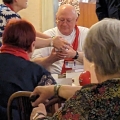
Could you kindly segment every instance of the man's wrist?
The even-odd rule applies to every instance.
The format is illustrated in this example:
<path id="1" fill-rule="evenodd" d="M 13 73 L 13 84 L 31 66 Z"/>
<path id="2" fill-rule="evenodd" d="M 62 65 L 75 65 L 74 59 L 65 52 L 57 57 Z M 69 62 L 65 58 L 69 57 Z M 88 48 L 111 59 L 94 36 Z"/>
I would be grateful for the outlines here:
<path id="1" fill-rule="evenodd" d="M 74 57 L 71 59 L 78 59 L 79 55 L 79 54 L 76 50 L 76 53 Z"/>

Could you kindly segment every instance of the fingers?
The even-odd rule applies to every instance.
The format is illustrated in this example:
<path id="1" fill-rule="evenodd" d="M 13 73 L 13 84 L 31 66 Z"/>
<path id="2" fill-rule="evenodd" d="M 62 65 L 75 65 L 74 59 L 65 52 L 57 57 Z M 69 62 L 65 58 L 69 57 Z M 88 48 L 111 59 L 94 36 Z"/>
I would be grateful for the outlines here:
<path id="1" fill-rule="evenodd" d="M 64 44 L 67 46 L 71 46 L 71 44 L 64 40 Z"/>
<path id="2" fill-rule="evenodd" d="M 45 114 L 43 115 L 47 115 L 46 109 L 44 104 L 42 103 L 41 102 L 38 106 L 42 111 L 41 112 Z"/>
<path id="3" fill-rule="evenodd" d="M 43 95 L 42 94 L 39 96 L 40 97 L 36 99 L 35 102 L 32 102 L 32 106 L 35 107 L 39 105 L 39 104 L 44 102 L 45 99 Z"/>
<path id="4" fill-rule="evenodd" d="M 63 59 L 67 57 L 67 54 L 59 53 L 57 55 L 59 59 Z"/>
<path id="5" fill-rule="evenodd" d="M 37 106 L 39 107 L 41 107 L 45 108 L 45 105 L 42 103 L 41 103 Z"/>
<path id="6" fill-rule="evenodd" d="M 40 91 L 39 92 L 40 87 L 40 85 L 38 88 L 37 86 L 31 94 L 31 98 L 33 96 L 39 96 L 37 97 L 36 97 L 35 101 L 32 102 L 32 106 L 35 106 L 33 107 L 38 106 L 38 104 L 43 102 L 44 101 L 44 97 L 42 97 L 42 95 Z"/>
<path id="7" fill-rule="evenodd" d="M 68 49 L 73 48 L 72 45 L 66 45 L 66 44 L 62 47 L 66 50 L 70 50 Z"/>
<path id="8" fill-rule="evenodd" d="M 56 36 L 54 39 L 54 47 L 58 49 L 59 50 L 69 48 L 67 47 L 72 45 L 66 41 L 66 40 L 59 36 Z"/>

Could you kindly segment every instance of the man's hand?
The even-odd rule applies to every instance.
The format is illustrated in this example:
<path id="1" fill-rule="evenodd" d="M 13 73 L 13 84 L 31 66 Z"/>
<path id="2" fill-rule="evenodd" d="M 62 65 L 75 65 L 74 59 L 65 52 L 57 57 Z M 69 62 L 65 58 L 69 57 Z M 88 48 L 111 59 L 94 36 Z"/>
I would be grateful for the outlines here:
<path id="1" fill-rule="evenodd" d="M 68 42 L 61 37 L 59 36 L 55 37 L 53 39 L 53 46 L 59 50 L 68 49 L 69 46 L 71 46 Z"/>
<path id="2" fill-rule="evenodd" d="M 68 49 L 65 49 L 59 52 L 59 50 L 57 56 L 60 58 L 72 58 L 76 55 L 76 51 L 71 47 L 69 45 Z"/>
<path id="3" fill-rule="evenodd" d="M 58 56 L 58 54 L 59 52 L 54 49 L 56 48 L 53 48 L 49 57 L 49 60 L 53 62 L 51 63 L 53 63 L 59 60 L 64 59 L 64 55 L 60 56 Z"/>

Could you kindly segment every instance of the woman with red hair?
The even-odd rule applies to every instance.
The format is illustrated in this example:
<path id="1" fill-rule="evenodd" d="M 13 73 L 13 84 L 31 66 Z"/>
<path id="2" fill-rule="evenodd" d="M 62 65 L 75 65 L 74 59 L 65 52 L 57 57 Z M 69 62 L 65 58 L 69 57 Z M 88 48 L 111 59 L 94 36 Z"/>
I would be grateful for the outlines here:
<path id="1" fill-rule="evenodd" d="M 55 84 L 56 82 L 48 71 L 42 67 L 30 61 L 30 57 L 35 48 L 35 42 L 36 32 L 32 24 L 24 20 L 14 20 L 16 19 L 12 20 L 7 24 L 3 34 L 3 44 L 1 48 L 0 59 L 0 96 L 2 96 L 0 100 L 0 119 L 3 120 L 7 120 L 7 110 L 6 112 L 8 98 L 9 98 L 11 94 L 17 91 L 33 91 L 34 88 L 38 85 L 42 85 L 42 86 L 46 85 Z M 17 114 L 14 114 L 14 115 L 16 119 L 14 120 L 19 120 L 19 118 L 17 118 Z"/>

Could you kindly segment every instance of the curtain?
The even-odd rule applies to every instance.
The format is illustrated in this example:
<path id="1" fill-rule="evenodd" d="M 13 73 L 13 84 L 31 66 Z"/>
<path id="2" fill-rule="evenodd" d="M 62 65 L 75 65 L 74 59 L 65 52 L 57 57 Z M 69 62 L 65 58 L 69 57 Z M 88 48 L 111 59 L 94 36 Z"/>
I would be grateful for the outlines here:
<path id="1" fill-rule="evenodd" d="M 57 0 L 41 0 L 41 4 L 40 2 L 41 6 L 40 4 L 41 8 L 41 31 L 43 32 L 48 29 L 53 28 L 55 25 L 55 12 L 57 11 L 54 11 L 58 8 L 56 8 L 56 4 Z"/>

